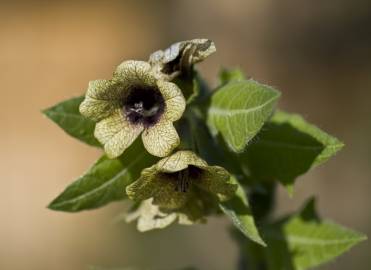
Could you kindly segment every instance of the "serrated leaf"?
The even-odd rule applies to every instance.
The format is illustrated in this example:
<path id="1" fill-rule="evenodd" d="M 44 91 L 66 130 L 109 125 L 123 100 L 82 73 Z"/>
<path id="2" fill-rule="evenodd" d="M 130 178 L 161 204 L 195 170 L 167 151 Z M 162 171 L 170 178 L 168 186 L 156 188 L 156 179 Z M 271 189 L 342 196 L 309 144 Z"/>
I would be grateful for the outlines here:
<path id="1" fill-rule="evenodd" d="M 312 167 L 324 162 L 338 151 L 343 145 L 340 141 L 307 122 L 299 116 L 278 111 L 274 115 L 271 120 L 267 123 L 259 134 L 257 140 L 249 146 L 245 152 L 239 156 L 242 166 L 247 166 L 252 177 L 264 180 L 277 180 L 290 189 L 293 185 L 296 178 L 306 172 Z"/>
<path id="2" fill-rule="evenodd" d="M 354 245 L 366 239 L 365 235 L 328 221 L 322 221 L 318 216 L 314 208 L 314 200 L 310 200 L 302 211 L 276 224 L 270 226 L 264 229 L 264 236 L 267 242 L 268 248 L 264 250 L 268 267 L 269 270 L 302 270 L 309 269 L 329 261 L 349 250 Z"/>
<path id="3" fill-rule="evenodd" d="M 76 97 L 59 103 L 47 109 L 43 110 L 43 113 L 60 127 L 68 134 L 73 137 L 89 145 L 100 147 L 102 145 L 95 139 L 94 134 L 95 122 L 92 121 L 81 115 L 79 111 L 79 106 L 85 97 L 81 96 L 82 97 Z"/>
<path id="4" fill-rule="evenodd" d="M 231 183 L 239 185 L 234 197 L 227 201 L 222 203 L 220 203 L 220 207 L 225 214 L 230 218 L 235 227 L 239 229 L 244 235 L 253 241 L 263 246 L 267 246 L 261 237 L 255 224 L 254 218 L 251 211 L 248 201 L 247 197 L 243 188 L 233 176 Z"/>
<path id="5" fill-rule="evenodd" d="M 245 148 L 248 142 L 255 136 L 272 113 L 280 93 L 269 86 L 263 85 L 253 80 L 244 80 L 242 81 L 233 81 L 221 87 L 213 94 L 208 114 L 208 124 L 213 134 L 220 133 L 230 148 L 235 152 L 242 152 Z"/>
<path id="6" fill-rule="evenodd" d="M 70 212 L 75 212 L 97 208 L 105 205 L 111 202 L 126 198 L 125 187 L 138 178 L 141 170 L 153 164 L 154 158 L 145 151 L 139 139 L 118 159 L 110 159 L 105 156 L 103 156 L 83 175 L 70 185 L 55 199 L 50 203 L 49 208 L 54 210 Z"/>

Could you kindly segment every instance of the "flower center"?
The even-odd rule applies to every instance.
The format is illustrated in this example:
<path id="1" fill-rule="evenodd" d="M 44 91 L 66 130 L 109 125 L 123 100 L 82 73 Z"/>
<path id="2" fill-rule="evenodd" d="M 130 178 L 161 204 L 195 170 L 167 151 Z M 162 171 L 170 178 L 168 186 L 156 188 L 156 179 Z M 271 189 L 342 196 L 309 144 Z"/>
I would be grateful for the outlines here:
<path id="1" fill-rule="evenodd" d="M 165 109 L 165 102 L 163 97 L 160 92 L 156 87 L 152 87 L 139 85 L 131 88 L 128 95 L 124 101 L 123 107 L 125 114 L 129 121 L 133 124 L 141 124 L 145 126 L 143 127 L 148 127 L 152 126 L 158 122 Z"/>
<path id="2" fill-rule="evenodd" d="M 200 168 L 190 165 L 185 169 L 178 172 L 167 174 L 171 177 L 171 181 L 175 181 L 175 191 L 178 192 L 188 192 L 188 191 L 190 187 L 191 181 L 198 180 L 202 173 L 202 171 Z"/>
<path id="3" fill-rule="evenodd" d="M 190 181 L 189 180 L 189 174 L 188 170 L 183 170 L 179 172 L 178 171 L 178 176 L 176 180 L 176 184 L 175 191 L 180 192 L 187 192 L 189 188 Z"/>

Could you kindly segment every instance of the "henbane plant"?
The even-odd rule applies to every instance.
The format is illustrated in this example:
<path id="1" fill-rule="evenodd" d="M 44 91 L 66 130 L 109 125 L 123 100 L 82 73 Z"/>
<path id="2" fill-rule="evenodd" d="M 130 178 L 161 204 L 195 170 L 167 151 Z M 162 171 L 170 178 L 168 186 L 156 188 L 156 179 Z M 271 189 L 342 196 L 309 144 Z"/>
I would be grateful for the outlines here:
<path id="1" fill-rule="evenodd" d="M 284 185 L 290 196 L 294 196 L 294 183 L 298 176 L 325 162 L 343 147 L 342 142 L 311 124 L 298 115 L 285 112 L 275 109 L 281 92 L 248 78 L 239 70 L 222 70 L 219 76 L 220 85 L 211 90 L 195 68 L 195 64 L 204 60 L 216 51 L 214 43 L 206 38 L 175 43 L 165 50 L 160 50 L 151 54 L 148 61 L 128 60 L 119 65 L 109 79 L 91 81 L 85 95 L 67 100 L 43 111 L 45 115 L 61 127 L 66 133 L 91 146 L 103 148 L 103 154 L 90 169 L 68 187 L 50 203 L 49 208 L 57 211 L 74 212 L 94 209 L 115 201 L 132 201 L 132 207 L 126 214 L 126 222 L 137 222 L 137 229 L 142 232 L 154 229 L 162 229 L 174 223 L 189 225 L 206 222 L 209 216 L 227 216 L 234 226 L 233 235 L 240 249 L 241 258 L 235 269 L 300 270 L 308 269 L 332 260 L 365 239 L 365 235 L 320 218 L 316 211 L 314 196 L 297 212 L 276 221 L 271 214 L 275 206 L 274 198 L 277 185 Z"/>

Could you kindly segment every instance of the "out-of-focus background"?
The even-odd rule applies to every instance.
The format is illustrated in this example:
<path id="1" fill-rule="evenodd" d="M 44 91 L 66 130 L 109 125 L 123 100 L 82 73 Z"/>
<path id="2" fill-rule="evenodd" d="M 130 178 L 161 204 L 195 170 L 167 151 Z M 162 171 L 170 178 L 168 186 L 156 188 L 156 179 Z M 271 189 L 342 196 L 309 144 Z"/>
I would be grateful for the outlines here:
<path id="1" fill-rule="evenodd" d="M 306 1 L 290 0 L 255 0 L 113 1 L 19 1 L 0 1 L 0 120 L 1 124 L 0 141 L 0 212 L 0 269 L 8 270 L 59 269 L 77 270 L 86 269 L 88 265 L 157 267 L 167 269 L 190 265 L 205 269 L 220 270 L 233 269 L 237 258 L 237 250 L 226 229 L 229 224 L 227 220 L 211 219 L 208 224 L 190 227 L 173 226 L 167 230 L 141 234 L 136 232 L 133 225 L 112 225 L 112 218 L 123 208 L 119 202 L 99 210 L 74 214 L 54 212 L 46 209 L 46 205 L 99 156 L 99 151 L 84 145 L 66 135 L 55 125 L 40 114 L 40 110 L 85 91 L 89 80 L 110 77 L 117 64 L 126 59 L 146 59 L 152 51 L 163 48 L 176 41 L 200 37 L 214 39 L 218 52 L 199 66 L 212 86 L 217 84 L 216 76 L 222 65 L 229 67 L 240 67 L 250 76 L 257 80 L 274 86 L 282 91 L 281 108 L 304 115 L 307 119 L 344 141 L 347 146 L 334 159 L 299 179 L 294 198 L 290 200 L 283 189 L 279 190 L 278 203 L 281 213 L 297 209 L 305 199 L 317 193 L 322 214 L 342 224 L 371 235 L 371 119 L 371 4 L 369 0 Z M 369 270 L 371 247 L 370 242 L 364 242 L 334 262 L 319 269 L 342 270 L 348 269 Z"/>

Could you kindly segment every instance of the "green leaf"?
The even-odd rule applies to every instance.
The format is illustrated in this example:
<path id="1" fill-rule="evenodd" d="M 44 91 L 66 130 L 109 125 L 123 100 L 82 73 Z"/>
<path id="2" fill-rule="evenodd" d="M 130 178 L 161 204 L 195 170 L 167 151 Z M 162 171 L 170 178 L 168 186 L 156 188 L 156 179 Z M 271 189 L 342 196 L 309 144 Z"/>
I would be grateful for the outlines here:
<path id="1" fill-rule="evenodd" d="M 257 133 L 272 113 L 280 93 L 272 88 L 258 83 L 252 80 L 246 80 L 242 81 L 234 81 L 227 84 L 218 89 L 213 95 L 208 113 L 208 124 L 214 136 L 218 133 L 220 133 L 231 150 L 235 152 L 242 152 L 245 148 L 247 144 Z"/>
<path id="2" fill-rule="evenodd" d="M 264 127 L 257 137 L 258 138 L 254 143 L 250 144 L 245 153 L 241 154 L 239 158 L 242 166 L 247 166 L 249 172 L 253 178 L 265 180 L 277 180 L 287 187 L 292 188 L 295 179 L 306 172 L 312 167 L 322 163 L 335 154 L 343 145 L 340 141 L 308 123 L 304 119 L 299 116 L 278 111 Z"/>
<path id="3" fill-rule="evenodd" d="M 244 74 L 240 69 L 236 68 L 232 69 L 222 69 L 219 74 L 220 84 L 223 85 L 233 81 L 240 81 L 245 79 L 245 75 Z"/>
<path id="4" fill-rule="evenodd" d="M 145 151 L 141 143 L 138 139 L 122 156 L 117 159 L 110 159 L 105 156 L 103 156 L 82 176 L 70 185 L 55 199 L 50 203 L 49 208 L 54 210 L 72 212 L 97 208 L 105 205 L 113 201 L 121 200 L 126 198 L 125 187 L 131 183 L 139 177 L 141 170 L 153 164 L 154 158 Z"/>
<path id="5" fill-rule="evenodd" d="M 324 221 L 319 218 L 315 210 L 314 201 L 312 198 L 299 213 L 281 221 L 264 229 L 264 236 L 267 242 L 268 248 L 264 249 L 267 263 L 269 270 L 305 270 L 322 264 L 331 260 L 347 251 L 356 244 L 362 241 L 366 240 L 366 236 L 362 234 L 333 223 L 329 221 Z"/>
<path id="6" fill-rule="evenodd" d="M 248 202 L 248 200 L 243 188 L 233 176 L 231 179 L 231 183 L 239 185 L 234 197 L 227 201 L 222 203 L 220 203 L 220 207 L 225 214 L 230 218 L 235 226 L 247 237 L 253 241 L 263 246 L 266 246 L 265 242 L 262 239 L 255 224 L 254 218 Z"/>
<path id="7" fill-rule="evenodd" d="M 282 124 L 286 123 L 294 127 L 298 130 L 311 136 L 323 145 L 323 148 L 320 154 L 316 158 L 313 165 L 318 165 L 323 163 L 327 161 L 331 157 L 335 155 L 344 145 L 343 143 L 336 138 L 323 131 L 317 127 L 309 123 L 303 119 L 300 115 L 296 114 L 291 114 L 281 111 L 277 111 L 271 120 L 272 123 Z"/>
<path id="8" fill-rule="evenodd" d="M 83 101 L 84 97 L 80 96 L 61 102 L 54 106 L 47 109 L 43 110 L 43 113 L 50 119 L 63 129 L 66 133 L 79 140 L 90 145 L 100 147 L 100 143 L 95 139 L 94 134 L 95 122 L 91 121 L 80 114 L 79 109 L 79 104 Z"/>

